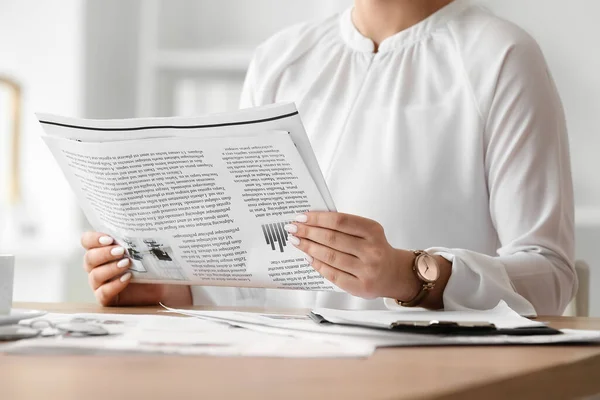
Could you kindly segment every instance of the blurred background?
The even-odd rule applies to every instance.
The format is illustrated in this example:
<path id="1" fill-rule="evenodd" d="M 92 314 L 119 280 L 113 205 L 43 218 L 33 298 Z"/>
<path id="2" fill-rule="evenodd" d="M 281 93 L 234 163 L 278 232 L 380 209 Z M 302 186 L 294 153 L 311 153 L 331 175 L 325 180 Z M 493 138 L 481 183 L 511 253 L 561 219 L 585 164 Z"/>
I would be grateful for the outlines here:
<path id="1" fill-rule="evenodd" d="M 88 118 L 121 118 L 145 116 L 192 115 L 236 109 L 245 73 L 254 47 L 280 29 L 300 21 L 323 18 L 351 6 L 351 0 L 62 0 L 0 0 L 0 253 L 16 254 L 15 301 L 93 301 L 81 263 L 80 235 L 87 225 L 60 171 L 40 138 L 41 129 L 33 114 L 38 111 Z M 473 0 L 523 27 L 538 40 L 545 54 L 563 100 L 568 120 L 576 198 L 577 257 L 590 263 L 591 287 L 600 287 L 600 262 L 595 251 L 600 245 L 600 99 L 600 23 L 600 0 Z M 600 291 L 591 292 L 589 314 L 600 317 Z"/>

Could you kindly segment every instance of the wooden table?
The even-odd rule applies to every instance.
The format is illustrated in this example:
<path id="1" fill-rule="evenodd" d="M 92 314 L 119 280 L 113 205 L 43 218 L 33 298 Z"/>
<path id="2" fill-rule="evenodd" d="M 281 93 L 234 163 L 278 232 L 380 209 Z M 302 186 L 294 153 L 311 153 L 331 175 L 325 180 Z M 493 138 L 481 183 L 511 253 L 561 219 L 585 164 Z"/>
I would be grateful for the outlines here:
<path id="1" fill-rule="evenodd" d="M 197 357 L 152 355 L 96 356 L 16 356 L 0 355 L 0 399 L 117 399 L 192 398 L 205 399 L 224 398 L 247 399 L 398 399 L 421 398 L 452 399 L 550 399 L 579 398 L 600 393 L 600 346 L 538 346 L 411 348 L 380 349 L 370 359 L 290 359 Z M 30 308 L 69 313 L 74 312 L 131 313 L 156 314 L 159 308 L 102 308 L 96 305 L 68 304 L 28 304 L 16 304 L 20 308 Z M 557 328 L 600 329 L 600 319 L 557 317 L 539 317 Z"/>

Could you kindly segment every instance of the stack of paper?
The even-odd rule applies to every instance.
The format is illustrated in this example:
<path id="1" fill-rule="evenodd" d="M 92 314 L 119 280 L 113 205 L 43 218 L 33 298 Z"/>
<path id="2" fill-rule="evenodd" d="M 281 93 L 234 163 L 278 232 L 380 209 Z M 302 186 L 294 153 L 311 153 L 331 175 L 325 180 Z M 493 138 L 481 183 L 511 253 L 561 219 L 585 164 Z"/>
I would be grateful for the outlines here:
<path id="1" fill-rule="evenodd" d="M 119 353 L 153 353 L 187 355 L 286 357 L 294 358 L 299 357 L 368 357 L 375 350 L 374 346 L 346 341 L 329 341 L 295 337 L 288 335 L 272 335 L 258 331 L 234 328 L 232 325 L 193 318 L 162 316 L 107 314 L 46 314 L 42 319 L 57 324 L 75 320 L 103 327 L 111 334 L 106 336 L 84 337 L 62 336 L 48 328 L 42 333 L 49 336 L 10 342 L 0 345 L 0 352 L 15 354 L 90 354 Z"/>
<path id="2" fill-rule="evenodd" d="M 48 314 L 41 318 L 55 325 L 74 320 L 103 327 L 111 334 L 106 336 L 90 337 L 61 336 L 60 332 L 47 329 L 42 333 L 49 336 L 9 343 L 0 346 L 0 351 L 14 354 L 49 353 L 53 354 L 78 353 L 134 352 L 191 355 L 285 357 L 369 357 L 377 347 L 405 346 L 489 345 L 571 343 L 600 343 L 600 332 L 592 331 L 562 330 L 562 334 L 517 336 L 507 335 L 489 335 L 423 334 L 400 332 L 382 328 L 396 321 L 436 320 L 441 321 L 471 321 L 490 322 L 503 329 L 543 327 L 543 322 L 529 320 L 518 315 L 503 302 L 495 308 L 487 311 L 441 312 L 418 310 L 394 311 L 355 311 L 324 309 L 312 310 L 336 324 L 320 324 L 305 315 L 289 315 L 227 311 L 194 311 L 167 308 L 167 312 L 182 314 L 196 318 L 161 316 L 106 314 Z M 357 327 L 345 324 L 369 324 L 380 328 Z"/>
<path id="3" fill-rule="evenodd" d="M 499 329 L 509 329 L 545 326 L 543 322 L 528 319 L 513 311 L 505 302 L 501 302 L 494 309 L 488 310 L 456 311 L 435 311 L 408 308 L 402 311 L 392 310 L 360 310 L 356 311 L 321 308 L 314 309 L 312 313 L 322 316 L 327 320 L 334 323 L 345 324 L 367 325 L 378 328 L 388 328 L 393 324 L 398 322 L 421 321 L 464 322 L 485 322 L 493 324 Z"/>
<path id="4" fill-rule="evenodd" d="M 572 343 L 600 343 L 600 331 L 563 330 L 559 335 L 529 335 L 525 336 L 491 335 L 480 336 L 447 334 L 443 335 L 422 334 L 399 332 L 387 329 L 379 329 L 333 324 L 318 324 L 306 316 L 260 314 L 231 311 L 195 311 L 167 308 L 168 311 L 212 321 L 218 321 L 260 332 L 321 340 L 329 342 L 353 342 L 362 345 L 377 347 L 404 346 L 421 346 L 529 344 Z M 401 320 L 410 321 L 454 321 L 459 322 L 476 321 L 493 323 L 500 329 L 526 328 L 544 326 L 542 322 L 530 320 L 521 316 L 508 307 L 506 303 L 501 302 L 493 310 L 452 312 L 409 309 L 399 311 L 365 310 L 355 311 L 317 308 L 313 312 L 338 322 L 363 324 L 369 324 L 383 328 L 393 322 Z"/>

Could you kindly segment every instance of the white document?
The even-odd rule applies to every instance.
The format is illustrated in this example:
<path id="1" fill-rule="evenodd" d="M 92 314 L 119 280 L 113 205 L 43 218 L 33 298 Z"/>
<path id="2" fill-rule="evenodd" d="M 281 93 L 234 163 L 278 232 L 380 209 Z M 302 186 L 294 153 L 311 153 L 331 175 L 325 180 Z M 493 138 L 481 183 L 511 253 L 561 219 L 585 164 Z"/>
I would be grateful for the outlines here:
<path id="1" fill-rule="evenodd" d="M 189 355 L 235 356 L 280 357 L 300 358 L 307 357 L 315 358 L 330 357 L 367 357 L 372 354 L 375 348 L 371 345 L 347 341 L 329 341 L 295 337 L 288 335 L 273 335 L 256 331 L 234 328 L 226 324 L 185 317 L 111 314 L 66 314 L 50 313 L 39 319 L 58 324 L 75 320 L 101 326 L 111 333 L 107 336 L 84 337 L 54 336 L 60 332 L 47 329 L 43 333 L 50 336 L 5 343 L 0 346 L 0 352 L 15 354 L 62 354 L 151 353 Z M 22 323 L 27 326 L 31 320 Z"/>
<path id="2" fill-rule="evenodd" d="M 317 324 L 306 315 L 294 315 L 272 314 L 230 311 L 202 311 L 166 308 L 167 312 L 194 317 L 209 321 L 224 323 L 254 331 L 277 335 L 282 335 L 334 343 L 347 343 L 361 347 L 365 346 L 380 347 L 433 344 L 437 341 L 432 336 L 420 335 L 405 335 L 390 331 L 339 325 Z"/>
<path id="3" fill-rule="evenodd" d="M 334 206 L 294 105 L 285 104 L 199 118 L 134 119 L 130 120 L 80 120 L 40 114 L 39 118 L 47 134 L 44 138 L 74 191 L 85 214 L 95 229 L 110 234 L 125 248 L 132 261 L 133 282 L 318 290 L 339 290 L 310 267 L 303 253 L 290 244 L 283 226 L 300 213 L 310 210 L 333 210 Z"/>
<path id="4" fill-rule="evenodd" d="M 363 346 L 384 347 L 474 345 L 533 344 L 578 343 L 600 344 L 600 331 L 568 330 L 562 330 L 563 334 L 551 335 L 530 335 L 526 336 L 498 335 L 488 335 L 478 336 L 449 334 L 444 335 L 421 334 L 400 332 L 386 329 L 374 329 L 344 325 L 326 324 L 317 324 L 307 316 L 255 313 L 232 311 L 203 311 L 176 309 L 166 307 L 168 311 L 212 321 L 218 321 L 260 332 L 328 341 L 351 341 Z M 539 326 L 544 324 L 533 320 L 534 324 L 519 322 L 510 315 L 515 312 L 502 303 L 496 309 L 481 312 L 488 313 L 489 317 L 485 321 L 492 321 L 506 328 L 511 327 Z M 477 321 L 477 316 L 466 311 L 466 315 L 454 317 L 463 321 Z M 422 315 L 430 311 L 410 310 L 407 314 L 418 313 Z M 432 312 L 437 315 L 444 312 Z M 473 314 L 480 314 L 478 310 Z M 380 312 L 374 309 L 374 313 Z"/>
<path id="5" fill-rule="evenodd" d="M 285 315 L 230 311 L 202 311 L 175 309 L 164 306 L 166 310 L 191 316 L 206 317 L 218 320 L 262 325 L 283 328 L 323 332 L 328 331 L 351 332 L 356 329 L 360 332 L 386 332 L 386 331 L 343 325 L 367 325 L 377 328 L 388 328 L 391 323 L 398 321 L 427 321 L 480 322 L 493 323 L 499 329 L 519 328 L 545 326 L 543 322 L 531 320 L 521 316 L 509 307 L 505 302 L 501 301 L 495 308 L 488 310 L 454 311 L 435 311 L 416 308 L 408 308 L 400 310 L 344 310 L 321 308 L 314 309 L 313 313 L 320 315 L 329 321 L 340 325 L 317 324 L 306 315 Z"/>
<path id="6" fill-rule="evenodd" d="M 410 322 L 414 321 L 423 322 L 435 321 L 444 322 L 482 322 L 494 324 L 499 329 L 526 328 L 531 327 L 544 326 L 544 323 L 523 317 L 510 308 L 505 302 L 501 301 L 495 308 L 488 310 L 454 311 L 435 311 L 416 308 L 408 308 L 404 310 L 343 310 L 320 308 L 313 310 L 314 313 L 323 317 L 330 322 L 340 324 L 348 324 L 365 325 L 380 328 L 388 328 L 396 322 Z"/>

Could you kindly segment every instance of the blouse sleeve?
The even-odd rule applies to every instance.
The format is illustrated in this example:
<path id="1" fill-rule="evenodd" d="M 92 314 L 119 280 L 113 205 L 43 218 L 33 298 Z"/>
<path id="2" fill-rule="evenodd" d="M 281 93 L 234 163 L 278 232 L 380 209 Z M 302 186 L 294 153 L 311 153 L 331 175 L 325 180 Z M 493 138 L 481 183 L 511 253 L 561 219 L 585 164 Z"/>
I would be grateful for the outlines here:
<path id="1" fill-rule="evenodd" d="M 256 75 L 257 63 L 256 54 L 252 59 L 249 65 L 244 82 L 240 99 L 239 107 L 240 109 L 253 107 L 257 106 L 256 93 L 255 89 L 257 76 Z"/>
<path id="2" fill-rule="evenodd" d="M 485 169 L 489 194 L 489 211 L 499 239 L 499 246 L 496 257 L 464 249 L 434 248 L 429 250 L 452 261 L 452 274 L 443 296 L 445 308 L 449 310 L 494 308 L 502 299 L 512 308 L 524 315 L 556 315 L 562 313 L 574 295 L 577 285 L 574 263 L 574 206 L 568 142 L 565 118 L 560 100 L 540 49 L 532 38 L 510 46 L 498 63 L 497 74 L 489 90 L 494 95 L 490 97 L 487 115 L 482 113 L 485 129 Z"/>

